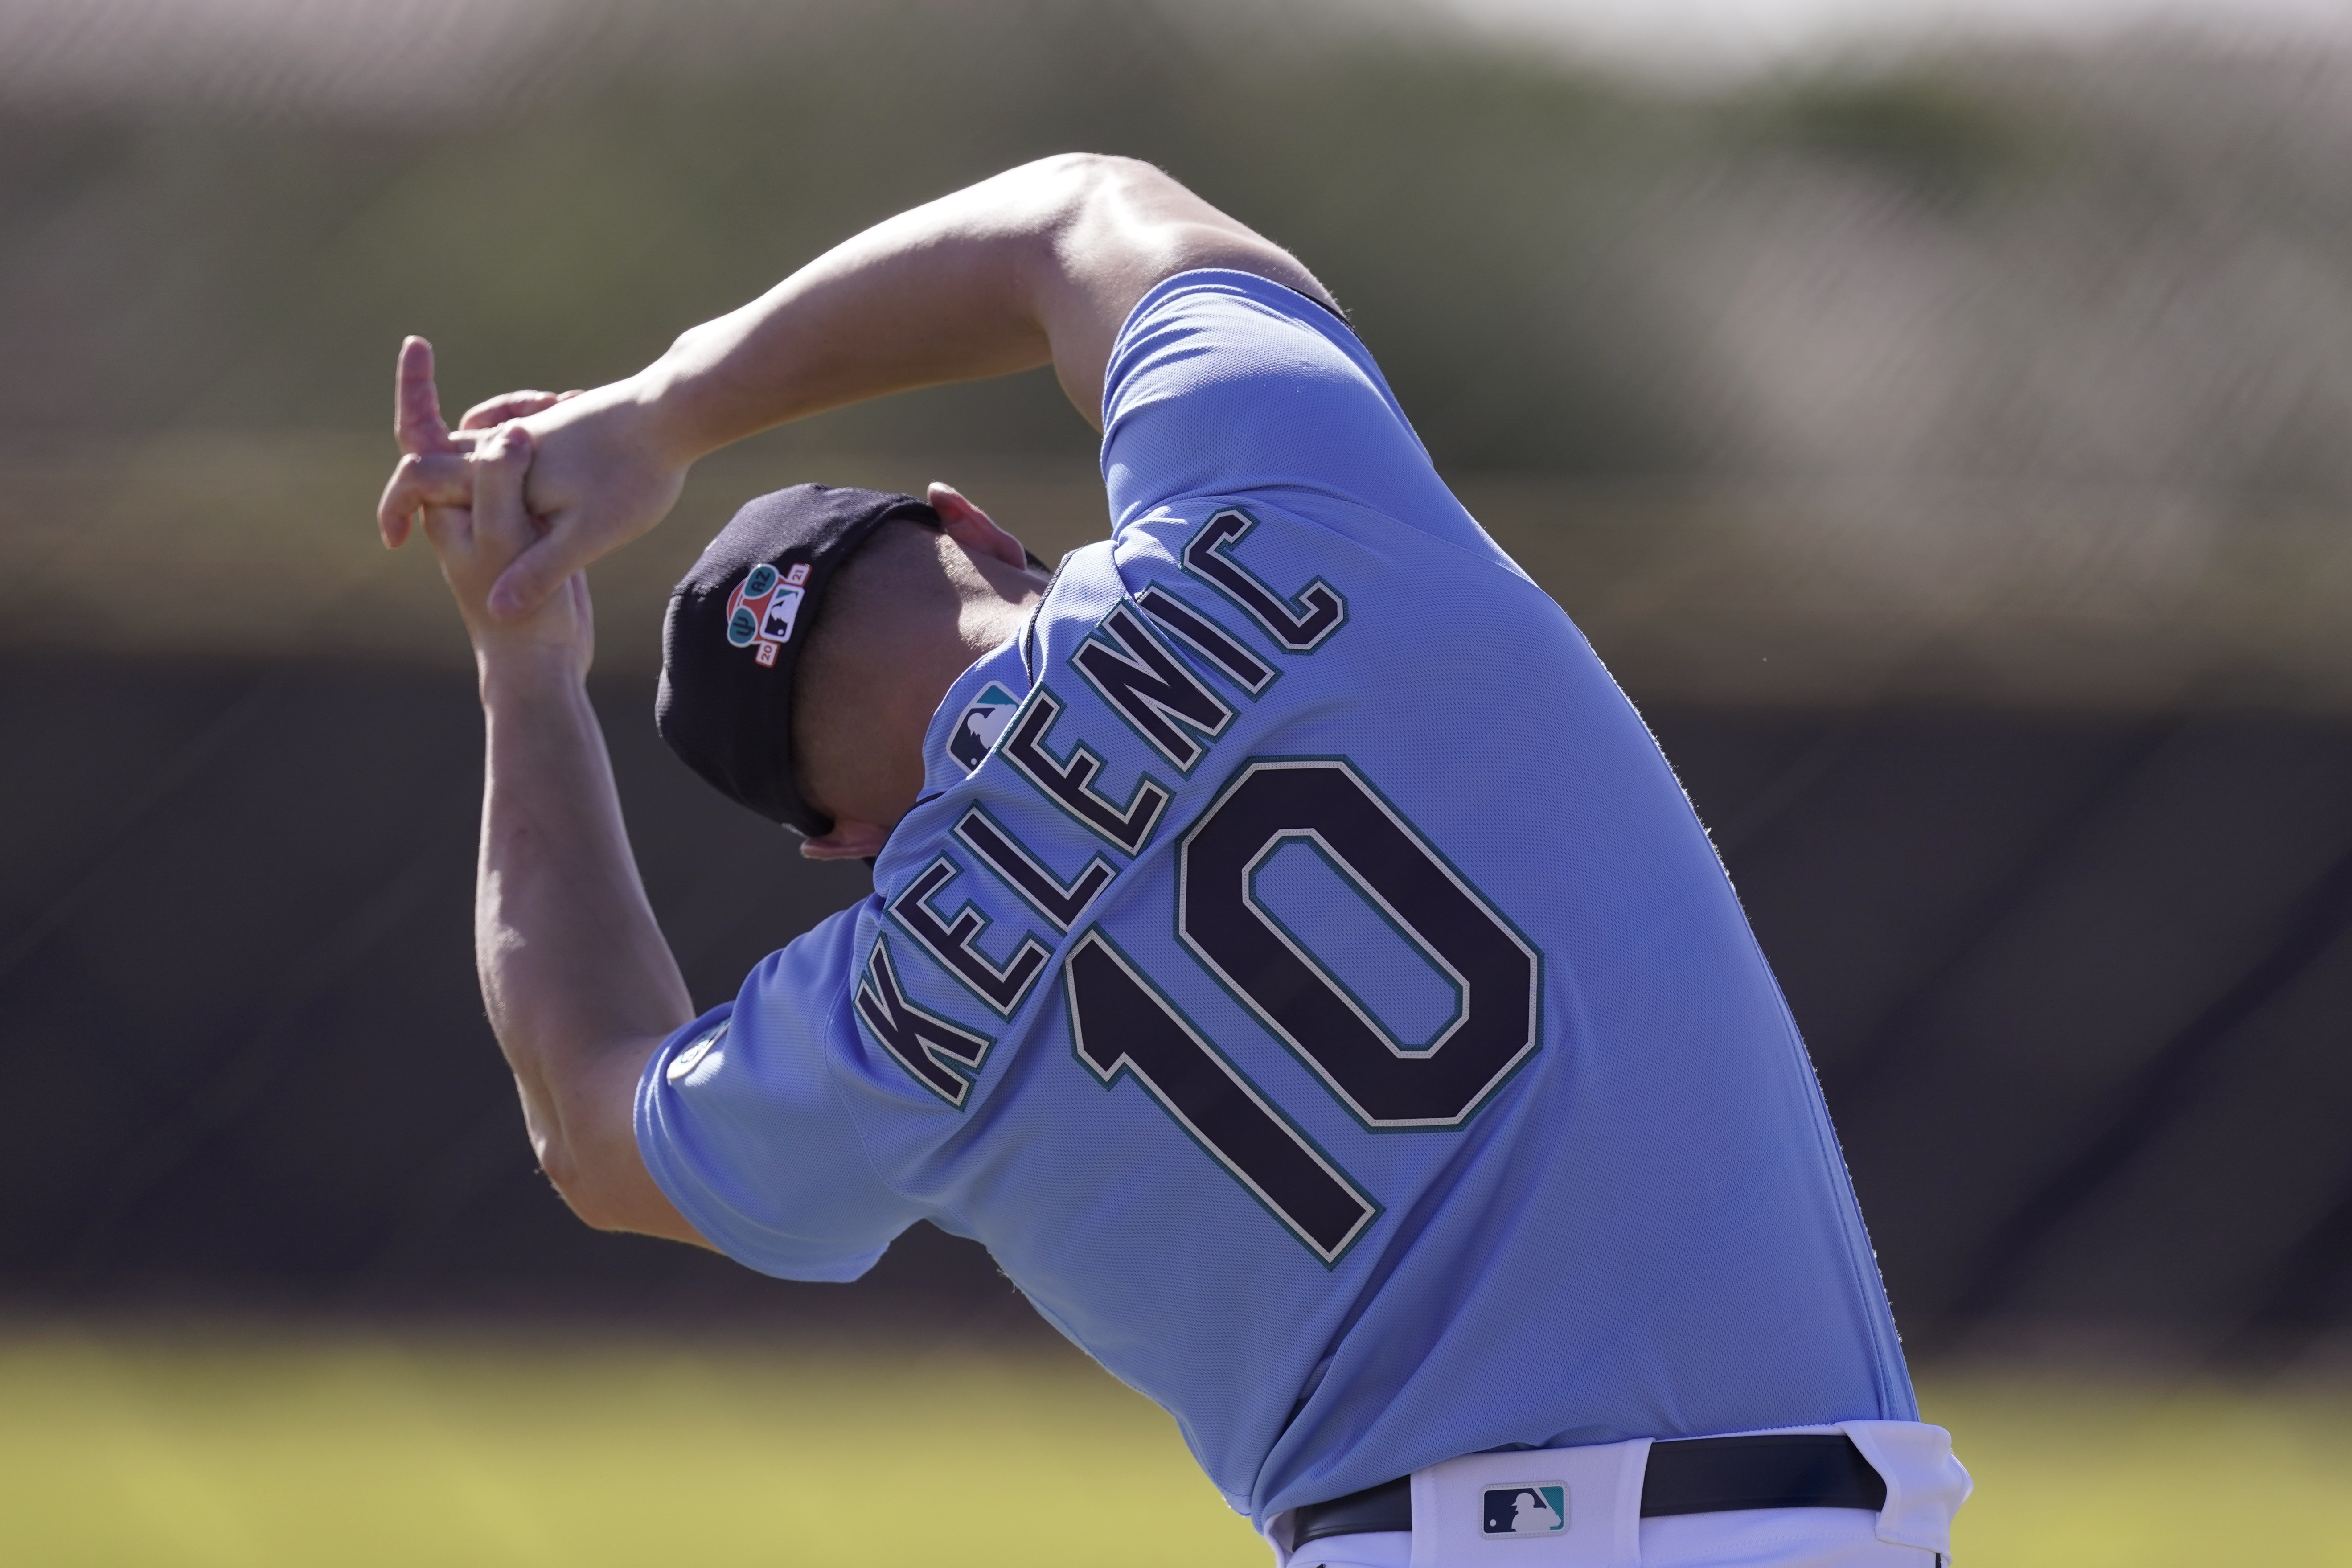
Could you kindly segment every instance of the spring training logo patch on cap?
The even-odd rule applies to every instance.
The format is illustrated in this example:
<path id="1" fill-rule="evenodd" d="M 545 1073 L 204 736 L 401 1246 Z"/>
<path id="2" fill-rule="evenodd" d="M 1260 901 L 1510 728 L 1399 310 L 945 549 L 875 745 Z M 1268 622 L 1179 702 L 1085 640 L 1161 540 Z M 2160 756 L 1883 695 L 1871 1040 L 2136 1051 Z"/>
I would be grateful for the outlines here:
<path id="1" fill-rule="evenodd" d="M 774 665 L 779 648 L 792 637 L 803 598 L 809 566 L 803 562 L 781 574 L 774 565 L 763 563 L 753 567 L 730 595 L 726 625 L 727 640 L 737 647 L 755 647 L 757 663 L 766 668 Z"/>
<path id="2" fill-rule="evenodd" d="M 993 747 L 1020 701 L 998 684 L 991 682 L 962 713 L 949 742 L 949 753 L 969 773 L 974 771 Z"/>
<path id="3" fill-rule="evenodd" d="M 1560 1482 L 1539 1482 L 1483 1489 L 1483 1536 L 1488 1538 L 1531 1538 L 1561 1532 L 1566 1527 L 1566 1487 Z"/>

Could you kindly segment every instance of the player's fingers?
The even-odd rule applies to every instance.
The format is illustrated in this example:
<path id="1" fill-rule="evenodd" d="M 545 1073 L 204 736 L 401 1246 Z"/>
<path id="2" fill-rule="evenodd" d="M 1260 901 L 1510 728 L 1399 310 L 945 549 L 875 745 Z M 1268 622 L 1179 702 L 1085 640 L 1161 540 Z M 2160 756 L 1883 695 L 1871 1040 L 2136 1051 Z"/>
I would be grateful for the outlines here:
<path id="1" fill-rule="evenodd" d="M 438 555 L 446 556 L 452 548 L 462 549 L 471 542 L 472 531 L 472 513 L 466 507 L 425 507 L 421 512 L 422 530 L 428 543 Z"/>
<path id="2" fill-rule="evenodd" d="M 403 453 L 422 454 L 452 449 L 449 431 L 441 411 L 435 379 L 435 359 L 429 342 L 413 334 L 402 342 L 396 376 L 395 436 Z"/>
<path id="3" fill-rule="evenodd" d="M 514 620 L 531 613 L 586 563 L 586 557 L 577 548 L 570 532 L 557 527 L 536 540 L 508 565 L 488 596 L 488 605 L 493 615 L 503 620 Z"/>
<path id="4" fill-rule="evenodd" d="M 526 390 L 509 393 L 477 405 L 466 412 L 458 424 L 461 430 L 488 428 L 541 412 L 562 400 L 562 395 L 536 390 Z"/>
<path id="5" fill-rule="evenodd" d="M 411 511 L 422 505 L 463 504 L 471 494 L 472 468 L 465 452 L 452 452 L 405 456 L 396 467 L 384 496 L 385 501 Z"/>
<path id="6" fill-rule="evenodd" d="M 525 505 L 524 482 L 533 448 L 528 428 L 510 423 L 488 436 L 477 449 L 472 461 L 474 472 L 474 529 L 476 541 L 499 559 L 525 551 L 538 537 Z"/>
<path id="7" fill-rule="evenodd" d="M 466 458 L 457 452 L 404 456 L 395 469 L 379 502 L 377 516 L 380 531 L 387 547 L 396 547 L 404 541 L 414 514 L 423 506 L 467 504 L 472 493 L 472 476 Z"/>

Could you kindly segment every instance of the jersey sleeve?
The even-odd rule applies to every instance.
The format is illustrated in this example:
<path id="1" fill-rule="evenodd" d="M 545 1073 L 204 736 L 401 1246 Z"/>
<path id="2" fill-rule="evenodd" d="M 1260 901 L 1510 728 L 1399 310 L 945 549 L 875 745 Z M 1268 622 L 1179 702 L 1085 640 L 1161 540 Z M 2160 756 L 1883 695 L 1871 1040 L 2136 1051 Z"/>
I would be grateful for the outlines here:
<path id="1" fill-rule="evenodd" d="M 1338 316 L 1298 293 L 1252 273 L 1207 268 L 1176 275 L 1158 284 L 1139 301 L 1120 331 L 1106 372 L 1102 467 L 1115 529 L 1166 508 L 1184 513 L 1192 502 L 1265 503 L 1328 518 L 1350 509 L 1380 515 L 1486 553 L 1494 548 L 1442 481 L 1366 347 Z"/>
<path id="2" fill-rule="evenodd" d="M 845 1282 L 866 1273 L 895 1237 L 922 1214 L 878 1176 L 843 1099 L 838 1079 L 844 1050 L 855 1051 L 854 1026 L 846 1017 L 857 910 L 833 916 L 755 968 L 737 996 L 671 1036 L 649 1060 L 638 1089 L 634 1124 L 642 1157 L 657 1185 L 704 1238 L 740 1264 L 776 1278 Z"/>

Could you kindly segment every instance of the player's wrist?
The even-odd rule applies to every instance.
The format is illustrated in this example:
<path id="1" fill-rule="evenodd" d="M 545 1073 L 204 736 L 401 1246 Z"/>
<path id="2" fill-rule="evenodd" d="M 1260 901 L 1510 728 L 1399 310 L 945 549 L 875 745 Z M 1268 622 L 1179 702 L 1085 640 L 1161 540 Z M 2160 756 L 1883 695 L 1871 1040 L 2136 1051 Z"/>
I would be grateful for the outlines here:
<path id="1" fill-rule="evenodd" d="M 590 658 L 579 641 L 540 637 L 476 633 L 474 644 L 479 695 L 486 707 L 519 701 L 535 701 L 583 689 Z"/>
<path id="2" fill-rule="evenodd" d="M 571 419 L 583 422 L 580 434 L 587 440 L 573 462 L 584 461 L 605 484 L 620 479 L 625 485 L 651 473 L 679 474 L 719 443 L 703 440 L 677 393 L 672 374 L 658 361 L 639 372 L 582 395 L 577 407 L 565 409 Z"/>

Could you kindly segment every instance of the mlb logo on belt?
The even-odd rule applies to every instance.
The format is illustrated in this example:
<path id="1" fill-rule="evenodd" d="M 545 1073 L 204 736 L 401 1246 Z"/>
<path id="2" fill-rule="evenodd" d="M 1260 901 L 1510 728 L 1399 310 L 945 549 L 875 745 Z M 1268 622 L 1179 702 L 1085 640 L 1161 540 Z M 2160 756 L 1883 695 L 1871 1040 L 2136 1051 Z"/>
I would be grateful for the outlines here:
<path id="1" fill-rule="evenodd" d="M 781 574 L 773 565 L 763 563 L 754 567 L 731 593 L 728 605 L 727 637 L 732 646 L 755 647 L 757 663 L 772 667 L 776 661 L 778 648 L 791 638 L 804 594 L 809 567 L 803 563 Z"/>
<path id="2" fill-rule="evenodd" d="M 1567 1521 L 1565 1484 L 1555 1481 L 1489 1488 L 1483 1489 L 1483 1535 L 1487 1538 L 1530 1538 L 1556 1534 L 1565 1531 Z"/>

